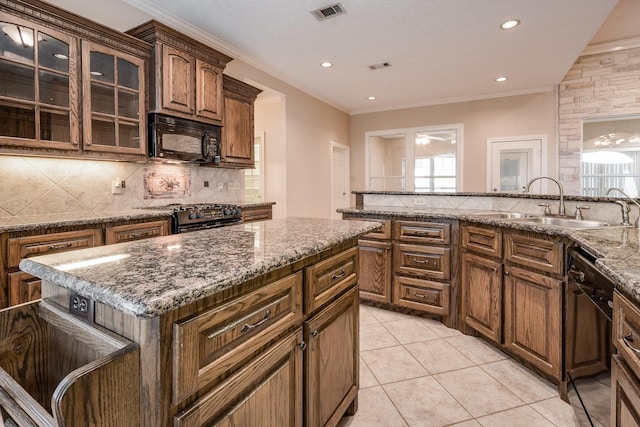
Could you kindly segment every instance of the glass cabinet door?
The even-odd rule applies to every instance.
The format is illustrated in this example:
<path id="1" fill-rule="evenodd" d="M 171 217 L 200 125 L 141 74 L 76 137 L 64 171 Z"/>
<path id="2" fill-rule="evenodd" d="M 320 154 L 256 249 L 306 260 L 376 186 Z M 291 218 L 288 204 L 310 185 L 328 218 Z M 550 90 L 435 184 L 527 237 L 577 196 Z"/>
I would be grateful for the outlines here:
<path id="1" fill-rule="evenodd" d="M 84 149 L 88 150 L 130 154 L 146 154 L 144 109 L 144 60 L 106 47 L 83 41 L 83 90 L 85 94 L 84 100 Z"/>
<path id="2" fill-rule="evenodd" d="M 75 72 L 77 68 L 76 39 L 49 29 L 41 29 L 34 25 L 9 16 L 0 14 L 0 75 L 2 79 L 0 90 L 0 144 L 48 148 L 76 149 L 79 140 L 77 117 L 78 117 L 77 78 Z"/>

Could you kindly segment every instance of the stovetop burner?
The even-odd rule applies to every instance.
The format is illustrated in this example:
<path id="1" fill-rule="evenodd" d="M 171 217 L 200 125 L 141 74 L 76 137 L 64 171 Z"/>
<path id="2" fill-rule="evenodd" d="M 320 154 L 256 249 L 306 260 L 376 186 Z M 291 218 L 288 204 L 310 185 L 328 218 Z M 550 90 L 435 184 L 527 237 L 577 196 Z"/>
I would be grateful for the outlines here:
<path id="1" fill-rule="evenodd" d="M 173 210 L 172 223 L 172 233 L 180 233 L 188 231 L 193 231 L 201 229 L 221 227 L 227 225 L 237 224 L 241 222 L 241 210 L 238 206 L 233 204 L 211 203 L 198 203 L 194 204 L 169 204 L 160 208 Z"/>

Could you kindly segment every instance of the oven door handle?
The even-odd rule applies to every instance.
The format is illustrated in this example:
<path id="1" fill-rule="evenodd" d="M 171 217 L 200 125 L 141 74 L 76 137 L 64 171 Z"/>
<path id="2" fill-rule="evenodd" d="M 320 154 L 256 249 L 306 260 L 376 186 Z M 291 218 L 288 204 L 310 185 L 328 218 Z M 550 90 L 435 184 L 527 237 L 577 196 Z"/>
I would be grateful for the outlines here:
<path id="1" fill-rule="evenodd" d="M 626 336 L 623 337 L 623 341 L 626 346 L 636 355 L 640 355 L 640 350 L 631 345 L 630 343 L 634 342 L 633 332 L 629 332 Z"/>

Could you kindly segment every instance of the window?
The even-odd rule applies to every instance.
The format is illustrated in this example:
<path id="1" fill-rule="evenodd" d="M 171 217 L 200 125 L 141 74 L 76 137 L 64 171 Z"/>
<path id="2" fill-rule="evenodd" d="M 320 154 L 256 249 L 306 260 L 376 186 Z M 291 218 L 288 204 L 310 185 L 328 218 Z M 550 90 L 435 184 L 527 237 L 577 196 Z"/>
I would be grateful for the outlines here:
<path id="1" fill-rule="evenodd" d="M 631 197 L 638 198 L 638 187 L 640 183 L 640 117 L 620 117 L 601 120 L 583 122 L 583 140 L 581 158 L 581 194 L 591 196 L 604 196 L 609 188 L 617 188 L 622 190 Z M 611 194 L 617 197 L 619 193 Z"/>
<path id="2" fill-rule="evenodd" d="M 455 192 L 460 187 L 461 175 L 459 169 L 462 139 L 462 124 L 368 132 L 366 136 L 366 189 L 373 191 Z"/>
<path id="3" fill-rule="evenodd" d="M 245 169 L 245 203 L 255 203 L 264 201 L 264 133 L 256 133 L 254 137 L 254 169 Z"/>

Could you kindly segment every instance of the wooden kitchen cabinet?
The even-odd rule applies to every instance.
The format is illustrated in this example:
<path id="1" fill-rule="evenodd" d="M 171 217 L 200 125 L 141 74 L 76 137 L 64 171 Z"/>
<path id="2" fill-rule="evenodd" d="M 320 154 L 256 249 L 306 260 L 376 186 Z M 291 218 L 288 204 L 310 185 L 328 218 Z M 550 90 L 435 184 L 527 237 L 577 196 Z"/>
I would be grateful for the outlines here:
<path id="1" fill-rule="evenodd" d="M 232 376 L 221 383 L 189 407 L 174 417 L 174 427 L 198 427 L 204 425 L 302 427 L 303 403 L 303 350 L 302 330 L 298 331 L 278 341 Z"/>
<path id="2" fill-rule="evenodd" d="M 241 210 L 241 217 L 243 223 L 247 223 L 257 221 L 272 219 L 272 206 L 271 205 L 267 206 L 259 206 L 255 207 L 253 206 L 243 207 Z"/>
<path id="3" fill-rule="evenodd" d="M 224 124 L 222 131 L 221 162 L 227 166 L 234 166 L 246 168 L 252 168 L 254 164 L 254 102 L 261 90 L 224 74 L 223 79 L 224 119 Z"/>
<path id="4" fill-rule="evenodd" d="M 18 271 L 18 265 L 21 259 L 33 256 L 49 254 L 102 245 L 102 232 L 99 228 L 75 231 L 47 234 L 22 236 L 3 238 L 2 246 L 6 246 L 6 260 L 8 295 L 8 305 L 11 306 L 39 299 L 41 294 L 40 287 L 40 280 L 28 274 Z"/>
<path id="5" fill-rule="evenodd" d="M 611 374 L 612 389 L 611 404 L 611 427 L 636 427 L 640 425 L 640 389 L 638 380 L 631 371 L 620 356 L 612 355 Z"/>
<path id="6" fill-rule="evenodd" d="M 114 425 L 126 427 L 140 426 L 139 351 L 138 345 L 93 325 L 83 322 L 52 304 L 42 301 L 0 310 L 0 394 L 0 426 L 101 426 Z"/>
<path id="7" fill-rule="evenodd" d="M 83 92 L 83 133 L 84 149 L 90 151 L 147 156 L 145 108 L 145 63 L 143 59 L 91 41 L 82 41 L 83 66 L 82 70 Z"/>
<path id="8" fill-rule="evenodd" d="M 2 119 L 0 126 L 0 146 L 11 148 L 38 148 L 76 151 L 80 149 L 79 125 L 78 121 L 80 105 L 79 89 L 79 38 L 33 22 L 22 19 L 14 14 L 0 12 L 0 21 L 5 29 L 0 42 L 0 70 L 3 82 L 0 86 L 0 97 L 2 101 L 0 108 Z M 7 34 L 15 34 L 14 38 Z"/>
<path id="9" fill-rule="evenodd" d="M 249 359 L 258 350 L 264 347 L 284 332 L 301 323 L 303 317 L 302 304 L 302 273 L 297 273 L 260 288 L 247 295 L 193 317 L 175 323 L 173 327 L 174 361 L 173 402 L 178 403 L 205 386 Z"/>
<path id="10" fill-rule="evenodd" d="M 359 245 L 359 259 L 360 267 L 359 280 L 360 298 L 365 300 L 376 301 L 387 303 L 391 303 L 392 297 L 392 282 L 391 278 L 392 274 L 392 245 L 390 241 L 381 241 L 360 239 L 358 243 Z"/>
<path id="11" fill-rule="evenodd" d="M 145 69 L 150 53 L 150 46 L 136 39 L 35 0 L 18 0 L 9 6 L 0 6 L 0 20 L 14 38 L 5 35 L 0 42 L 0 70 L 4 84 L 0 85 L 0 112 L 3 118 L 0 128 L 0 150 L 14 154 L 38 155 L 125 160 L 138 160 L 146 158 Z"/>
<path id="12" fill-rule="evenodd" d="M 463 252 L 462 259 L 462 305 L 461 315 L 463 323 L 500 346 L 513 355 L 519 357 L 557 381 L 562 380 L 562 343 L 564 279 L 564 241 L 529 233 L 484 226 L 464 224 L 461 231 Z"/>
<path id="13" fill-rule="evenodd" d="M 168 235 L 170 231 L 170 224 L 168 220 L 161 220 L 159 221 L 153 221 L 134 224 L 126 224 L 106 227 L 105 232 L 105 244 L 112 244 L 138 240 Z"/>
<path id="14" fill-rule="evenodd" d="M 502 263 L 498 260 L 481 256 L 471 253 L 463 253 L 462 260 L 461 288 L 462 292 L 461 300 L 462 320 L 464 324 L 472 328 L 494 342 L 500 344 L 502 339 Z"/>
<path id="15" fill-rule="evenodd" d="M 393 258 L 392 301 L 393 305 L 442 316 L 445 323 L 452 327 L 456 324 L 451 315 L 452 307 L 452 283 L 455 283 L 454 274 L 455 247 L 452 243 L 452 226 L 451 222 L 425 221 L 399 221 L 393 221 Z"/>
<path id="16" fill-rule="evenodd" d="M 332 427 L 337 425 L 341 417 L 349 410 L 354 413 L 357 408 L 357 395 L 359 383 L 359 324 L 358 289 L 354 287 L 306 322 L 304 326 L 304 334 L 307 347 L 305 354 L 305 392 L 306 396 L 305 427 Z"/>
<path id="17" fill-rule="evenodd" d="M 126 32 L 153 45 L 152 62 L 149 85 L 149 112 L 166 114 L 192 120 L 196 120 L 218 125 L 223 125 L 224 108 L 222 95 L 223 85 L 223 70 L 231 58 L 211 48 L 156 21 L 150 21 Z"/>
<path id="18" fill-rule="evenodd" d="M 636 426 L 640 425 L 640 352 L 637 337 L 640 337 L 640 310 L 624 296 L 618 292 L 614 292 L 613 299 L 612 341 L 618 353 L 612 356 L 611 373 L 612 390 L 611 403 L 611 426 L 619 427 Z"/>
<path id="19" fill-rule="evenodd" d="M 504 346 L 514 354 L 529 362 L 539 369 L 554 378 L 561 378 L 562 362 L 562 305 L 563 283 L 559 280 L 537 273 L 513 266 L 505 268 L 504 297 Z"/>

